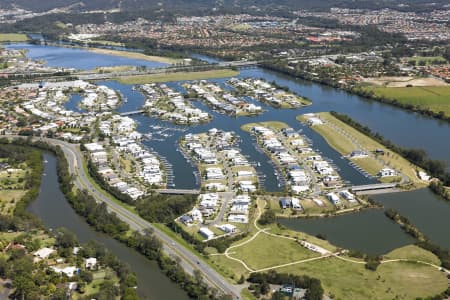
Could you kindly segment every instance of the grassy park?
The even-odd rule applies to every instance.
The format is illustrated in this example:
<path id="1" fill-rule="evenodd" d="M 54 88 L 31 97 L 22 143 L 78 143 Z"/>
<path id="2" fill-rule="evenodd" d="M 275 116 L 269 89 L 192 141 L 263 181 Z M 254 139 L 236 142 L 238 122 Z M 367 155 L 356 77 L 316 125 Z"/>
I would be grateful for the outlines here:
<path id="1" fill-rule="evenodd" d="M 245 261 L 248 266 L 253 269 L 256 270 L 279 265 L 291 261 L 297 261 L 320 256 L 320 255 L 304 248 L 299 243 L 292 240 L 276 237 L 261 233 L 253 240 L 244 246 L 231 250 L 232 256 Z M 269 254 L 277 254 L 275 255 L 267 255 Z"/>
<path id="2" fill-rule="evenodd" d="M 272 269 L 277 272 L 309 276 L 320 279 L 326 295 L 334 299 L 414 299 L 418 297 L 426 297 L 438 294 L 447 289 L 448 283 L 445 274 L 439 271 L 437 267 L 440 263 L 439 259 L 432 253 L 413 245 L 405 246 L 394 250 L 384 255 L 382 261 L 375 272 L 365 268 L 365 261 L 343 255 L 337 257 L 326 255 L 322 256 L 300 246 L 296 240 L 304 240 L 333 252 L 339 251 L 336 247 L 325 241 L 301 232 L 289 230 L 274 224 L 264 227 L 254 227 L 249 236 L 242 240 L 233 243 L 228 252 L 229 257 L 223 254 L 210 255 L 208 261 L 223 274 L 235 281 L 243 275 L 248 276 L 251 271 L 266 272 Z M 262 202 L 258 201 L 258 207 L 263 207 Z M 436 266 L 425 264 L 430 263 Z"/>
<path id="3" fill-rule="evenodd" d="M 365 87 L 364 89 L 372 91 L 376 97 L 389 99 L 404 105 L 412 105 L 422 110 L 430 110 L 436 113 L 442 112 L 446 117 L 450 117 L 450 84 L 445 86 L 423 86 L 401 87 Z"/>
<path id="4" fill-rule="evenodd" d="M 28 38 L 25 34 L 7 33 L 2 33 L 4 34 L 0 34 L 0 43 L 3 42 L 23 42 L 28 40 Z"/>
<path id="5" fill-rule="evenodd" d="M 229 69 L 223 69 L 219 70 L 214 70 L 194 72 L 178 72 L 168 73 L 154 74 L 134 76 L 124 77 L 118 78 L 117 81 L 124 84 L 135 84 L 156 83 L 167 82 L 196 80 L 216 78 L 223 78 L 237 76 L 240 72 Z"/>
<path id="6" fill-rule="evenodd" d="M 443 291 L 447 288 L 448 284 L 446 276 L 438 270 L 430 266 L 411 262 L 396 262 L 381 264 L 376 271 L 367 270 L 363 264 L 353 263 L 342 260 L 334 257 L 313 261 L 299 265 L 295 265 L 278 269 L 279 272 L 311 276 L 320 279 L 326 294 L 334 296 L 333 299 L 375 299 L 379 300 L 386 299 L 414 299 L 418 297 L 423 297 L 435 295 Z"/>

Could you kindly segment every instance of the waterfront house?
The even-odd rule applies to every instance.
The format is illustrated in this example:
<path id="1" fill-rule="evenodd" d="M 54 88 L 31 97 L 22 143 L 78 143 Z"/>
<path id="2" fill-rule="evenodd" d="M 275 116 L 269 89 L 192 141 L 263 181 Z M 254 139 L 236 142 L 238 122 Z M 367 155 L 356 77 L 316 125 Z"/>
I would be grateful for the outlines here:
<path id="1" fill-rule="evenodd" d="M 394 170 L 390 168 L 385 168 L 381 169 L 378 173 L 378 176 L 383 177 L 396 176 L 397 174 L 398 173 Z"/>
<path id="2" fill-rule="evenodd" d="M 328 200 L 335 205 L 338 205 L 340 202 L 340 200 L 338 196 L 334 193 L 329 193 L 326 195 Z"/>
<path id="3" fill-rule="evenodd" d="M 350 202 L 356 202 L 355 196 L 347 190 L 342 190 L 344 191 L 340 191 L 339 194 L 340 195 L 345 199 Z"/>
<path id="4" fill-rule="evenodd" d="M 291 199 L 289 198 L 287 198 L 283 197 L 285 198 L 280 198 L 279 202 L 280 206 L 282 209 L 286 209 L 291 207 Z"/>

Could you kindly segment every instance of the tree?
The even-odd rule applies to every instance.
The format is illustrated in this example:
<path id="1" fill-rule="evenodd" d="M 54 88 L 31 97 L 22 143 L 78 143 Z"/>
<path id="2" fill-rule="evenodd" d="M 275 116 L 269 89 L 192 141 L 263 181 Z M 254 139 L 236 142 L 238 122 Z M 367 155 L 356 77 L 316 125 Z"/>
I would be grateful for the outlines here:
<path id="1" fill-rule="evenodd" d="M 258 221 L 258 223 L 262 225 L 266 225 L 274 223 L 276 220 L 276 215 L 274 211 L 272 210 L 268 210 L 266 211 L 265 211 Z"/>
<path id="2" fill-rule="evenodd" d="M 63 228 L 56 230 L 56 244 L 61 247 L 66 248 L 71 248 L 75 247 L 78 243 L 77 239 L 74 233 L 73 233 L 67 229 Z"/>
<path id="3" fill-rule="evenodd" d="M 119 293 L 117 286 L 115 286 L 113 281 L 109 280 L 105 280 L 100 286 L 98 297 L 99 300 L 114 300 Z"/>

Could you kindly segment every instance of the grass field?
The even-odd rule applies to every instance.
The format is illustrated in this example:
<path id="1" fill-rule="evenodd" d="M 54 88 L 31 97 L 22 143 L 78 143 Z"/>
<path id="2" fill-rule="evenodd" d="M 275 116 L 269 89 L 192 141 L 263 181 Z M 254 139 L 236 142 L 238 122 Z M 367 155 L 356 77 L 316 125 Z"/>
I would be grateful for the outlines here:
<path id="1" fill-rule="evenodd" d="M 364 263 L 356 263 L 347 261 L 334 257 L 329 257 L 313 261 L 302 262 L 286 267 L 275 268 L 276 272 L 311 276 L 320 279 L 326 294 L 333 299 L 412 299 L 431 296 L 441 293 L 447 288 L 448 282 L 445 274 L 431 266 L 412 262 L 389 262 L 381 264 L 375 272 L 366 269 Z M 318 255 L 303 248 L 294 241 L 261 233 L 257 237 L 248 243 L 230 250 L 230 256 L 243 260 L 250 268 L 257 269 L 294 262 Z M 392 251 L 384 256 L 384 260 L 401 258 L 422 261 L 440 265 L 439 259 L 433 254 L 413 245 L 409 245 Z M 210 256 L 210 262 L 223 274 L 236 280 L 242 275 L 248 276 L 249 272 L 238 262 L 229 259 L 221 254 L 217 256 Z M 295 232 L 281 228 L 276 225 L 271 225 L 268 232 L 303 239 L 335 252 L 336 248 L 327 242 L 300 232 Z M 234 245 L 240 244 L 251 237 L 234 243 Z M 363 261 L 351 258 L 357 262 Z"/>
<path id="2" fill-rule="evenodd" d="M 420 297 L 432 296 L 442 292 L 447 288 L 448 284 L 447 279 L 443 273 L 432 267 L 414 263 L 402 262 L 395 262 L 380 265 L 376 272 L 370 271 L 365 269 L 364 264 L 359 264 L 349 263 L 336 258 L 330 258 L 322 260 L 314 261 L 303 264 L 286 267 L 277 270 L 281 272 L 302 275 L 308 275 L 320 279 L 327 295 L 334 295 L 333 299 L 346 299 L 359 300 L 374 299 L 378 300 L 389 299 L 413 299 Z"/>
<path id="3" fill-rule="evenodd" d="M 89 51 L 101 54 L 109 55 L 118 56 L 136 59 L 140 59 L 150 61 L 165 63 L 169 64 L 173 64 L 181 61 L 180 59 L 176 59 L 167 57 L 159 56 L 151 56 L 143 54 L 143 53 L 127 51 L 123 51 L 107 49 L 93 48 L 88 48 Z"/>
<path id="4" fill-rule="evenodd" d="M 398 101 L 400 103 L 413 105 L 421 109 L 428 109 L 434 112 L 438 113 L 442 111 L 447 117 L 450 117 L 450 85 L 446 86 L 406 87 L 365 87 L 365 89 L 373 91 L 376 96 L 382 97 Z"/>
<path id="5" fill-rule="evenodd" d="M 160 82 L 167 82 L 180 81 L 195 80 L 217 78 L 221 78 L 232 77 L 237 76 L 240 72 L 229 69 L 222 70 L 215 70 L 195 72 L 176 72 L 170 73 L 156 74 L 137 76 L 123 77 L 115 79 L 120 83 L 127 84 L 140 84 Z"/>
<path id="6" fill-rule="evenodd" d="M 247 244 L 241 247 L 235 248 L 229 251 L 231 252 L 233 257 L 243 260 L 251 268 L 255 270 L 275 266 L 289 262 L 301 260 L 319 256 L 317 253 L 306 249 L 296 242 L 291 240 L 270 236 L 261 232 L 256 238 Z"/>
<path id="7" fill-rule="evenodd" d="M 330 124 L 316 125 L 311 128 L 322 135 L 330 146 L 343 155 L 347 155 L 354 150 L 360 150 L 373 151 L 376 149 L 380 149 L 384 150 L 386 154 L 378 157 L 383 163 L 403 173 L 414 183 L 419 187 L 426 185 L 416 176 L 416 171 L 417 167 L 413 165 L 408 161 L 396 153 L 394 153 L 379 143 L 350 126 L 335 118 L 329 113 L 320 113 L 317 115 Z M 368 172 L 373 175 L 383 167 L 381 163 L 373 158 L 359 158 L 351 160 Z M 348 136 L 349 134 L 363 149 L 359 149 L 355 144 Z M 335 128 L 338 128 L 347 134 L 346 136 Z M 300 116 L 296 118 L 300 121 L 305 120 Z"/>
<path id="8" fill-rule="evenodd" d="M 384 254 L 384 259 L 397 259 L 401 258 L 405 259 L 418 260 L 431 263 L 436 265 L 440 265 L 440 261 L 438 257 L 432 253 L 414 245 L 408 245 L 394 250 L 385 255 Z"/>
<path id="9" fill-rule="evenodd" d="M 24 34 L 6 33 L 2 34 L 0 34 L 0 42 L 23 42 L 28 40 L 28 37 Z"/>

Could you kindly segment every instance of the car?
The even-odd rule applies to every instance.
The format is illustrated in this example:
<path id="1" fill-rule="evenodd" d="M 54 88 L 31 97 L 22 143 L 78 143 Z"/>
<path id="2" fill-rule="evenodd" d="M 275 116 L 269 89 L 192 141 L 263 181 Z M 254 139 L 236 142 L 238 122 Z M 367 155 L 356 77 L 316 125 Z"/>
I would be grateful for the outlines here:
<path id="1" fill-rule="evenodd" d="M 200 263 L 201 262 L 197 261 L 197 265 L 200 265 Z"/>

